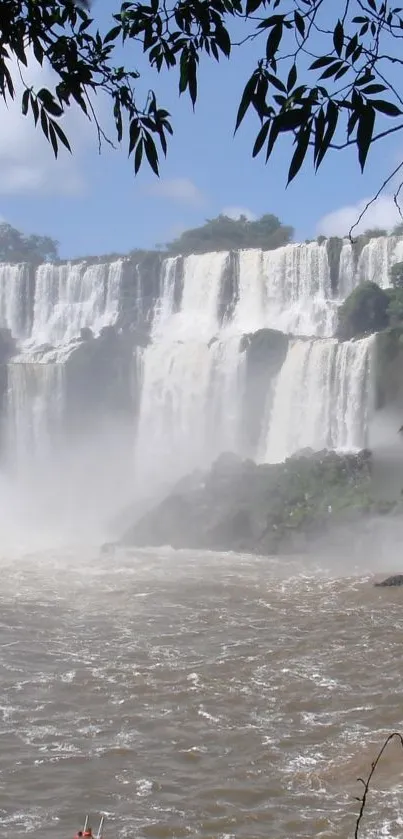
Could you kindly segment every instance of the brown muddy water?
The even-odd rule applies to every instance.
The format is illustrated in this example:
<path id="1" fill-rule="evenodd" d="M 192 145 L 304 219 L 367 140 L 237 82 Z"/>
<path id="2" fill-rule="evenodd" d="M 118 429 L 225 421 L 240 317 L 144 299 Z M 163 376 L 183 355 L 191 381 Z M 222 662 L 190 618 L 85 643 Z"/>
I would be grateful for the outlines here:
<path id="1" fill-rule="evenodd" d="M 355 779 L 366 772 L 388 732 L 403 727 L 403 589 L 373 589 L 373 571 L 350 566 L 347 557 L 327 568 L 326 561 L 164 551 L 103 555 L 86 549 L 43 553 L 0 559 L 0 837 L 72 837 L 87 811 L 107 813 L 105 839 L 185 837 L 209 837 L 217 839 L 275 837 L 353 837 L 359 787 Z M 403 829 L 403 752 L 393 745 L 383 761 L 369 800 L 362 837 L 400 836 Z"/>

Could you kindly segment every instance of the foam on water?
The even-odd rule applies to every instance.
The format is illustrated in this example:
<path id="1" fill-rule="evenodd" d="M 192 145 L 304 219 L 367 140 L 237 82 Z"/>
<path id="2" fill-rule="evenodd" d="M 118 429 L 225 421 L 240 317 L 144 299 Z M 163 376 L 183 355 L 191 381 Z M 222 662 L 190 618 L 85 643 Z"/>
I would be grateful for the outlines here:
<path id="1" fill-rule="evenodd" d="M 276 835 L 288 839 L 292 820 L 294 835 L 351 835 L 356 813 L 356 777 L 367 772 L 386 732 L 400 725 L 401 709 L 399 688 L 401 611 L 399 593 L 372 588 L 365 563 L 358 577 L 339 577 L 331 566 L 306 558 L 282 559 L 180 552 L 117 553 L 113 558 L 71 551 L 58 557 L 49 553 L 3 565 L 0 607 L 3 624 L 3 691 L 6 713 L 0 762 L 4 793 L 0 818 L 0 830 L 17 838 L 35 827 L 44 837 L 53 835 L 56 819 L 63 835 L 73 831 L 82 812 L 108 810 L 108 830 L 120 837 L 216 836 L 230 829 L 233 837 L 266 837 L 275 824 Z M 400 752 L 390 750 L 366 809 L 366 836 L 384 830 L 397 837 L 400 830 L 399 790 Z M 25 677 L 15 680 L 15 667 L 23 669 Z M 135 598 L 139 590 L 148 597 Z"/>

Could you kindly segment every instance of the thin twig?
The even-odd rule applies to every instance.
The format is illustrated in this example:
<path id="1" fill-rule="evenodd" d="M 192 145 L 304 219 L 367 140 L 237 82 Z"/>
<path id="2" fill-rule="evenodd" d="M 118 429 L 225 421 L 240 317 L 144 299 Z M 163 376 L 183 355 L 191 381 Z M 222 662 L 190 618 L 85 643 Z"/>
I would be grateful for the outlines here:
<path id="1" fill-rule="evenodd" d="M 358 218 L 352 226 L 349 231 L 348 237 L 349 237 L 351 243 L 353 243 L 352 232 L 358 225 L 369 208 L 379 197 L 381 193 L 403 166 L 403 161 L 402 160 L 398 166 L 395 169 L 385 180 L 380 187 L 377 192 L 367 203 L 359 215 Z"/>
<path id="2" fill-rule="evenodd" d="M 403 736 L 398 732 L 393 732 L 388 736 L 378 754 L 376 758 L 372 763 L 370 772 L 366 780 L 360 778 L 356 779 L 364 785 L 364 791 L 361 799 L 357 799 L 361 802 L 360 810 L 356 821 L 354 835 L 354 839 L 358 839 L 360 826 L 363 817 L 371 781 L 380 760 L 389 743 L 397 737 L 403 749 Z"/>

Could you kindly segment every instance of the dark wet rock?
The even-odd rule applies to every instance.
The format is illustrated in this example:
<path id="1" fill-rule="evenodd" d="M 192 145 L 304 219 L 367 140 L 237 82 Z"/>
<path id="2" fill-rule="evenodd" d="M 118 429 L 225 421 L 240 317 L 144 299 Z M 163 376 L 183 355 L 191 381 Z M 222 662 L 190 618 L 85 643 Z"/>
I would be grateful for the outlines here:
<path id="1" fill-rule="evenodd" d="M 197 472 L 179 482 L 163 500 L 139 518 L 125 533 L 122 541 L 126 544 L 141 546 L 155 546 L 170 545 L 176 548 L 190 548 L 268 554 L 301 550 L 316 539 L 323 536 L 329 527 L 343 525 L 353 526 L 374 509 L 371 493 L 371 454 L 367 450 L 356 454 L 339 455 L 334 452 L 323 451 L 291 458 L 282 464 L 257 464 L 250 460 L 243 460 L 232 453 L 223 453 L 206 473 Z"/>
<path id="2" fill-rule="evenodd" d="M 136 367 L 134 363 L 134 348 L 131 333 L 122 333 L 112 325 L 103 328 L 97 337 L 85 334 L 84 339 L 73 348 L 65 366 L 65 408 L 66 422 L 69 432 L 80 436 L 88 429 L 92 432 L 94 428 L 112 418 L 118 422 L 136 416 L 138 392 L 134 378 Z"/>
<path id="3" fill-rule="evenodd" d="M 101 545 L 100 549 L 100 553 L 108 555 L 113 554 L 117 546 L 117 543 L 111 542 L 106 542 Z"/>
<path id="4" fill-rule="evenodd" d="M 245 450 L 252 453 L 256 452 L 261 433 L 264 420 L 271 409 L 274 396 L 274 386 L 277 375 L 285 359 L 287 353 L 289 340 L 288 336 L 279 331 L 271 329 L 260 329 L 254 333 L 244 334 L 241 341 L 240 350 L 246 354 L 246 369 L 242 424 Z"/>
<path id="5" fill-rule="evenodd" d="M 13 337 L 10 329 L 6 328 L 0 328 L 0 363 L 7 362 L 16 352 L 16 343 Z"/>
<path id="6" fill-rule="evenodd" d="M 82 341 L 86 341 L 90 340 L 94 338 L 94 335 L 92 331 L 89 327 L 85 327 L 80 330 L 80 338 Z"/>
<path id="7" fill-rule="evenodd" d="M 378 583 L 374 583 L 375 587 L 396 587 L 403 586 L 403 574 L 397 574 L 393 575 Z"/>

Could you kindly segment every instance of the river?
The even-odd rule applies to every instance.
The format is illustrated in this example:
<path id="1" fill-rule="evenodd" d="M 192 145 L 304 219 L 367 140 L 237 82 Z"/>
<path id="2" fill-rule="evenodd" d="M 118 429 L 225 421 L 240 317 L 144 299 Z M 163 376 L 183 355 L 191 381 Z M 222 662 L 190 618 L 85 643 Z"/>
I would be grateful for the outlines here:
<path id="1" fill-rule="evenodd" d="M 270 558 L 167 551 L 122 552 L 109 556 L 91 548 L 70 548 L 1 558 L 0 617 L 1 672 L 0 717 L 0 835 L 5 838 L 31 836 L 71 838 L 87 813 L 107 813 L 105 839 L 207 837 L 218 839 L 274 837 L 279 839 L 353 836 L 360 788 L 356 778 L 365 774 L 388 732 L 402 727 L 403 589 L 376 589 L 372 569 L 351 567 L 346 556 L 338 564 L 304 558 Z M 392 743 L 375 778 L 362 827 L 362 836 L 400 836 L 403 823 L 402 785 L 403 751 Z"/>

